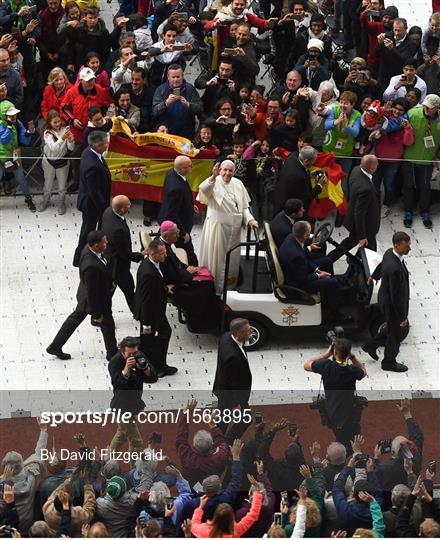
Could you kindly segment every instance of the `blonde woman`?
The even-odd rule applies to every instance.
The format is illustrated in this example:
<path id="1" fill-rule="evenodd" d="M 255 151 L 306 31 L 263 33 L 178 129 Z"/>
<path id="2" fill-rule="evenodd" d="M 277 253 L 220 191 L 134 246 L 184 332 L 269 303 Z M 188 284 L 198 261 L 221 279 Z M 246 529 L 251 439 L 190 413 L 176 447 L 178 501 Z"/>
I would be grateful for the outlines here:
<path id="1" fill-rule="evenodd" d="M 73 86 L 68 80 L 66 73 L 59 67 L 55 67 L 50 72 L 48 78 L 48 82 L 44 90 L 42 103 L 41 104 L 41 110 L 43 118 L 45 119 L 49 111 L 54 110 L 61 112 L 61 102 L 67 91 Z"/>

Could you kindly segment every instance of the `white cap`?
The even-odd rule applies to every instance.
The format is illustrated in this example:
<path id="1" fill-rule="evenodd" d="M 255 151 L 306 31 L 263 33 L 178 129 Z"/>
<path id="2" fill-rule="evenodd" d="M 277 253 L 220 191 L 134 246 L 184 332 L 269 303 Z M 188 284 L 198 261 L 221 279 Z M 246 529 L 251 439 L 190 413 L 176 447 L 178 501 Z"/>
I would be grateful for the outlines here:
<path id="1" fill-rule="evenodd" d="M 18 114 L 19 112 L 20 114 L 20 110 L 18 110 L 15 106 L 11 106 L 6 112 L 5 115 L 8 116 L 13 116 Z"/>
<path id="2" fill-rule="evenodd" d="M 82 69 L 79 75 L 79 79 L 85 81 L 89 81 L 92 79 L 96 78 L 96 76 L 92 69 L 88 67 L 86 67 Z"/>
<path id="3" fill-rule="evenodd" d="M 422 105 L 423 105 L 429 108 L 435 108 L 439 109 L 440 107 L 440 97 L 435 94 L 430 94 L 428 95 L 427 95 L 422 103 Z"/>

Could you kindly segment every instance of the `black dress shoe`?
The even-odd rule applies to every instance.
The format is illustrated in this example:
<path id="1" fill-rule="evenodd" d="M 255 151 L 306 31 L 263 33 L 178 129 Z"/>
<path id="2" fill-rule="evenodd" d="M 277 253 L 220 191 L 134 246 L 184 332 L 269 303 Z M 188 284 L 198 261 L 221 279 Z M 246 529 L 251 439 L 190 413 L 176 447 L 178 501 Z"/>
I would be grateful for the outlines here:
<path id="1" fill-rule="evenodd" d="M 405 365 L 397 362 L 393 363 L 383 363 L 382 361 L 381 369 L 387 371 L 402 372 L 406 372 L 409 368 Z"/>
<path id="2" fill-rule="evenodd" d="M 50 345 L 46 348 L 46 352 L 57 357 L 62 360 L 67 360 L 71 359 L 71 355 L 62 351 L 62 349 L 58 349 Z"/>
<path id="3" fill-rule="evenodd" d="M 367 353 L 370 357 L 377 361 L 379 358 L 377 354 L 376 349 L 369 347 L 366 344 L 361 346 L 362 350 Z"/>
<path id="4" fill-rule="evenodd" d="M 347 315 L 341 312 L 333 312 L 331 315 L 331 320 L 334 322 L 344 323 L 348 323 L 353 322 L 353 318 L 351 315 Z"/>

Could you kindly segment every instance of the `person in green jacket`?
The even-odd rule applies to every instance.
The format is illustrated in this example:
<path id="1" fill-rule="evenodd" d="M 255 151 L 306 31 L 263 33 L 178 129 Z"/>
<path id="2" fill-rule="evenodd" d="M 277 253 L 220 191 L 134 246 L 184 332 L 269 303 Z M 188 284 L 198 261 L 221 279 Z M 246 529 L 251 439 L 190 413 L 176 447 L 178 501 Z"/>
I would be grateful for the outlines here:
<path id="1" fill-rule="evenodd" d="M 25 201 L 28 207 L 32 212 L 36 211 L 29 189 L 29 187 L 19 160 L 17 152 L 20 145 L 29 145 L 31 140 L 22 122 L 17 119 L 17 116 L 20 111 L 8 100 L 0 101 L 0 182 L 6 177 L 13 177 L 19 185 L 25 197 Z"/>
<path id="2" fill-rule="evenodd" d="M 403 158 L 402 172 L 403 180 L 402 193 L 405 212 L 403 222 L 406 228 L 411 228 L 413 221 L 413 213 L 415 208 L 414 195 L 415 188 L 419 189 L 419 206 L 422 219 L 425 228 L 432 229 L 432 221 L 430 216 L 431 190 L 431 181 L 433 170 L 432 160 L 439 160 L 440 140 L 440 97 L 434 94 L 428 94 L 421 105 L 408 110 L 409 122 L 412 127 L 415 141 L 411 146 L 406 147 Z"/>

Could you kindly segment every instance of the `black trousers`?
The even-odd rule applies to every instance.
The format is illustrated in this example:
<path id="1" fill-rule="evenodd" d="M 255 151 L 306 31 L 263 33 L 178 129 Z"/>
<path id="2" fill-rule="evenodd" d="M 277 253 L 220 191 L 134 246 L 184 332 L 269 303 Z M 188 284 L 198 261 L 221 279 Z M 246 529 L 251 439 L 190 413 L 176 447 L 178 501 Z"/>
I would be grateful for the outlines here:
<path id="1" fill-rule="evenodd" d="M 359 236 L 356 231 L 357 230 L 352 230 L 349 235 L 349 236 L 342 240 L 341 245 L 348 251 L 357 245 L 359 240 Z M 377 245 L 376 236 L 367 233 L 367 239 L 368 243 L 367 248 L 373 251 L 377 251 Z M 344 255 L 343 251 L 337 248 L 328 253 L 328 257 L 334 262 Z"/>
<path id="2" fill-rule="evenodd" d="M 360 418 L 358 419 L 351 419 L 349 420 L 341 426 L 336 425 L 332 425 L 331 428 L 335 436 L 336 441 L 342 444 L 346 447 L 347 451 L 347 455 L 351 455 L 353 452 L 351 442 L 354 438 L 354 436 L 361 433 Z"/>
<path id="3" fill-rule="evenodd" d="M 179 237 L 175 244 L 176 247 L 184 249 L 187 254 L 188 258 L 188 264 L 191 266 L 198 266 L 198 261 L 197 257 L 195 253 L 193 244 L 191 239 L 189 242 L 185 243 L 182 238 Z"/>
<path id="4" fill-rule="evenodd" d="M 147 356 L 153 365 L 157 373 L 164 371 L 167 365 L 167 355 L 169 343 L 172 331 L 171 327 L 166 317 L 165 317 L 151 334 L 143 334 L 141 329 L 141 349 Z"/>
<path id="5" fill-rule="evenodd" d="M 384 356 L 382 364 L 388 364 L 388 365 L 396 363 L 396 358 L 399 353 L 400 348 L 400 344 L 402 340 L 402 329 L 400 326 L 400 321 L 394 316 L 389 316 L 386 321 L 387 323 L 386 330 L 377 333 L 367 344 L 368 347 L 376 348 L 385 345 Z"/>
<path id="6" fill-rule="evenodd" d="M 339 312 L 341 307 L 343 303 L 343 300 L 340 283 L 336 278 L 332 277 L 330 278 L 322 278 L 316 279 L 311 282 L 307 285 L 306 291 L 310 293 L 314 293 L 321 292 L 325 297 L 326 303 L 331 310 L 335 312 Z"/>
<path id="7" fill-rule="evenodd" d="M 432 165 L 418 165 L 408 162 L 404 162 L 401 169 L 403 178 L 402 195 L 405 211 L 413 211 L 415 208 L 414 193 L 414 189 L 417 188 L 419 192 L 419 206 L 421 214 L 429 212 L 431 200 L 431 180 L 433 169 Z"/>
<path id="8" fill-rule="evenodd" d="M 73 266 L 78 267 L 80 263 L 80 259 L 82 251 L 87 243 L 87 237 L 90 232 L 97 229 L 101 227 L 102 214 L 98 214 L 97 210 L 91 210 L 82 213 L 82 223 L 79 236 L 78 245 L 75 251 L 73 261 Z"/>
<path id="9" fill-rule="evenodd" d="M 135 286 L 133 278 L 129 268 L 128 269 L 118 270 L 114 276 L 114 280 L 116 284 L 121 290 L 126 298 L 127 304 L 131 312 L 133 313 L 134 306 Z"/>
<path id="10" fill-rule="evenodd" d="M 61 349 L 69 339 L 75 331 L 88 315 L 77 306 L 74 311 L 74 312 L 69 315 L 60 328 L 51 345 L 57 349 Z M 118 351 L 115 334 L 115 324 L 111 311 L 103 314 L 104 319 L 100 326 L 103 337 L 106 350 L 106 356 L 108 361 Z"/>
<path id="11" fill-rule="evenodd" d="M 218 408 L 221 413 L 221 421 L 216 425 L 221 430 L 223 434 L 226 434 L 226 440 L 229 445 L 232 445 L 235 439 L 241 438 L 249 426 L 249 423 L 243 421 L 243 413 L 244 409 L 249 409 L 249 405 L 248 403 L 232 405 L 230 401 L 224 399 L 220 394 L 218 397 Z M 240 405 L 242 413 L 238 421 L 235 421 L 232 416 L 232 411 Z M 229 422 L 224 420 L 224 411 L 230 411 L 231 415 L 231 419 Z"/>

